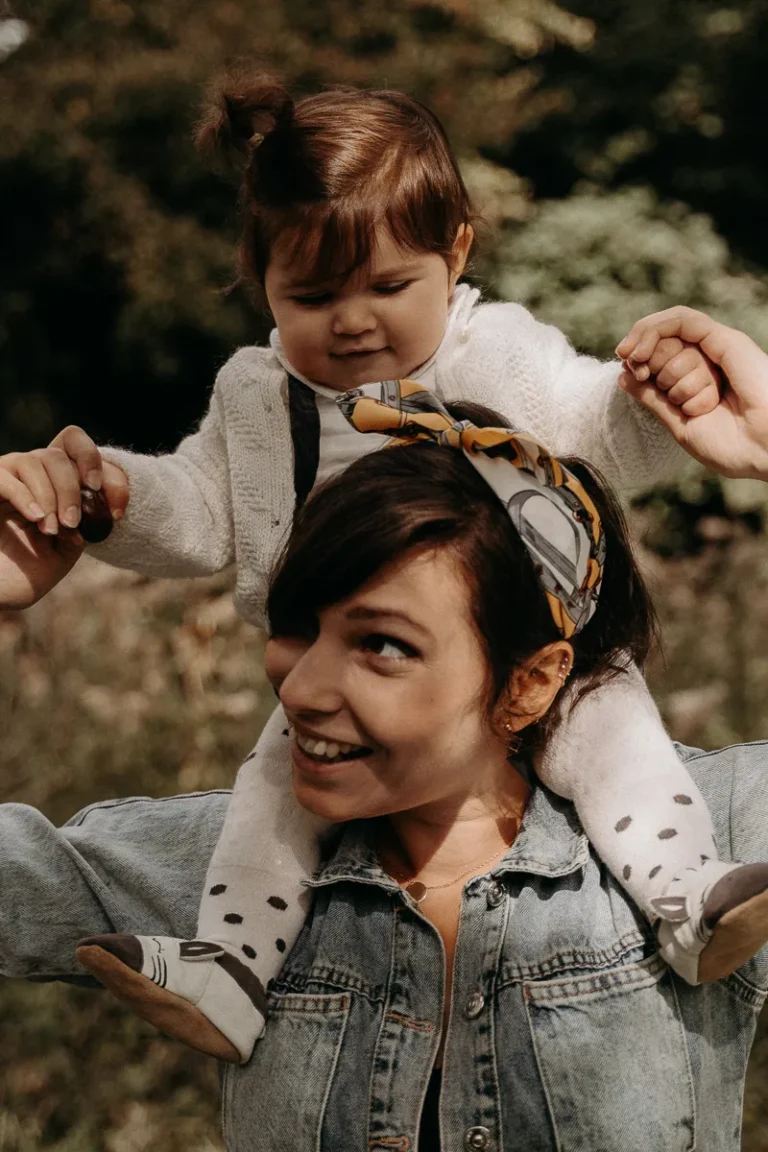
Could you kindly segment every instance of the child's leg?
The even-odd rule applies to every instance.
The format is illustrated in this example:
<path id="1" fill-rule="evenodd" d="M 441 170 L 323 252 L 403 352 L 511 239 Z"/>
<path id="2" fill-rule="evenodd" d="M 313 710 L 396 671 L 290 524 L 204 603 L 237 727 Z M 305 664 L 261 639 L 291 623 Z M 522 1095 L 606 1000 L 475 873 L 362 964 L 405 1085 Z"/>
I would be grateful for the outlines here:
<path id="1" fill-rule="evenodd" d="M 319 860 L 318 836 L 329 826 L 300 807 L 293 794 L 290 744 L 284 712 L 279 705 L 267 724 L 253 753 L 240 768 L 221 835 L 210 864 L 201 904 L 197 940 L 187 941 L 167 937 L 101 936 L 80 942 L 77 958 L 133 1010 L 175 1037 L 222 1059 L 246 1061 L 264 1026 L 266 984 L 277 974 L 306 917 L 310 897 L 300 881 L 313 872 Z"/>
<path id="2" fill-rule="evenodd" d="M 730 872 L 728 912 L 768 889 L 768 865 L 745 866 L 719 861 L 711 818 L 705 801 L 671 744 L 641 674 L 635 667 L 578 703 L 557 730 L 537 768 L 540 778 L 557 793 L 573 800 L 587 836 L 617 879 L 652 922 L 661 917 L 659 936 L 665 960 L 691 983 L 725 975 L 712 964 L 715 949 L 705 958 L 703 949 L 712 942 L 714 925 L 723 917 L 721 880 Z M 743 964 L 768 936 L 768 924 L 756 923 L 754 946 L 737 961 Z M 713 920 L 715 906 L 720 912 Z"/>
<path id="3" fill-rule="evenodd" d="M 282 707 L 277 705 L 256 746 L 239 771 L 223 828 L 208 870 L 198 918 L 198 939 L 221 943 L 249 967 L 264 987 L 280 970 L 287 950 L 294 944 L 310 906 L 310 893 L 300 882 L 313 874 L 319 862 L 319 836 L 330 827 L 328 822 L 312 815 L 297 803 L 292 786 L 292 768 L 288 727 Z"/>

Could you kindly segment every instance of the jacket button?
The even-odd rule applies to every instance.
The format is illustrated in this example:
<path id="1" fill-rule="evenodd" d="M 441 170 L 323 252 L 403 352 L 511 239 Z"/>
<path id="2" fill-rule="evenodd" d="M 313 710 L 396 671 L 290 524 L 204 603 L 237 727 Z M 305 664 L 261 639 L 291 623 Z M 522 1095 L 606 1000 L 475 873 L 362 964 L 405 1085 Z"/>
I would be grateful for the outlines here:
<path id="1" fill-rule="evenodd" d="M 474 1019 L 480 1015 L 485 1005 L 485 1000 L 483 994 L 479 991 L 474 991 L 468 998 L 465 1007 L 465 1014 L 468 1019 Z"/>
<path id="2" fill-rule="evenodd" d="M 469 330 L 465 328 L 460 333 L 458 337 L 459 343 L 463 344 L 467 344 L 470 340 L 470 334 Z"/>
<path id="3" fill-rule="evenodd" d="M 465 1148 L 469 1150 L 482 1150 L 488 1148 L 490 1144 L 490 1133 L 488 1129 L 482 1126 L 472 1126 L 466 1131 L 464 1140 Z"/>
<path id="4" fill-rule="evenodd" d="M 490 884 L 487 893 L 487 904 L 488 908 L 493 909 L 497 907 L 504 901 L 505 895 L 505 888 L 500 882 L 495 881 Z"/>

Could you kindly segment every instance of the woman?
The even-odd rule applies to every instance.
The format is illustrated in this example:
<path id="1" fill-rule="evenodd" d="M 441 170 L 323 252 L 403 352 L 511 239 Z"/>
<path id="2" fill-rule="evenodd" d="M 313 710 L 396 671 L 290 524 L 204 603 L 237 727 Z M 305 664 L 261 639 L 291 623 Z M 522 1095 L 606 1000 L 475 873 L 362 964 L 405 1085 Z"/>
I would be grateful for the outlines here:
<path id="1" fill-rule="evenodd" d="M 658 958 L 647 927 L 593 854 L 567 803 L 529 785 L 507 762 L 510 735 L 543 736 L 569 646 L 549 637 L 546 605 L 492 497 L 452 453 L 416 447 L 362 460 L 354 472 L 359 517 L 350 515 L 350 491 L 335 508 L 333 485 L 310 505 L 272 590 L 269 671 L 294 726 L 292 759 L 296 790 L 303 803 L 333 820 L 351 820 L 313 883 L 314 907 L 273 991 L 270 1028 L 247 1067 L 227 1069 L 224 1085 L 224 1130 L 231 1149 L 409 1149 L 417 1145 L 421 1114 L 434 1118 L 442 1066 L 439 1112 L 442 1148 L 611 1149 L 737 1148 L 744 1069 L 757 1013 L 768 986 L 768 956 L 761 953 L 726 981 L 693 989 L 676 981 Z M 183 935 L 193 927 L 196 891 L 222 820 L 226 797 L 211 795 L 97 804 L 57 833 L 35 810 L 7 804 L 0 811 L 0 850 L 6 898 L 0 904 L 0 950 L 7 975 L 74 975 L 71 949 L 79 936 L 117 931 Z M 711 808 L 722 853 L 749 861 L 766 857 L 765 750 L 758 746 L 712 754 L 686 753 L 690 769 Z M 614 530 L 597 622 L 575 647 L 574 674 L 593 684 L 627 646 L 640 656 L 649 635 L 642 591 Z M 737 434 L 717 463 L 768 477 L 768 361 L 727 341 L 732 392 L 719 420 Z M 17 554 L 0 569 L 5 602 L 19 605 L 37 594 L 23 529 L 16 529 Z M 399 469 L 423 476 L 425 489 L 409 503 L 412 483 L 399 485 L 398 499 L 381 500 L 373 527 L 369 517 L 382 467 L 395 485 Z M 505 577 L 495 594 L 493 573 L 478 576 L 467 543 L 482 546 L 491 533 Z M 456 501 L 475 500 L 483 531 L 451 536 L 452 491 Z M 509 622 L 508 652 L 521 645 L 508 673 L 494 648 L 500 619 Z M 350 749 L 336 765 L 323 765 L 318 743 L 330 740 Z M 616 521 L 609 506 L 601 508 L 604 525 Z"/>

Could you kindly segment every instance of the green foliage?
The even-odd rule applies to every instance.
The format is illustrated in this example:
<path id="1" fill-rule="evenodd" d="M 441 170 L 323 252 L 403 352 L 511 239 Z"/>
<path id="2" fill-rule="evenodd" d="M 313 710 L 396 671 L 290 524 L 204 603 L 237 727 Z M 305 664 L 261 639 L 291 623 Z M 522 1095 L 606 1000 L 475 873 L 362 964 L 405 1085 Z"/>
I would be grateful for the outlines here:
<path id="1" fill-rule="evenodd" d="M 768 262 L 768 236 L 763 225 L 768 160 L 759 140 L 766 112 L 765 68 L 768 57 L 768 11 L 760 0 L 617 0 L 607 5 L 599 0 L 575 0 L 568 6 L 582 18 L 594 20 L 598 28 L 590 52 L 556 51 L 547 62 L 543 91 L 557 105 L 556 114 L 518 137 L 496 157 L 533 181 L 538 197 L 567 197 L 585 177 L 609 189 L 638 184 L 650 184 L 663 200 L 680 200 L 714 217 L 716 228 L 742 258 L 764 268 Z"/>
<path id="2" fill-rule="evenodd" d="M 540 318 L 564 330 L 577 346 L 609 359 L 618 341 L 638 318 L 682 302 L 730 325 L 741 328 L 768 347 L 768 278 L 751 275 L 735 268 L 727 245 L 714 229 L 711 219 L 680 204 L 661 203 L 650 188 L 627 188 L 610 194 L 590 187 L 565 200 L 538 202 L 531 220 L 516 227 L 505 227 L 495 253 L 495 288 L 502 298 L 520 300 Z"/>

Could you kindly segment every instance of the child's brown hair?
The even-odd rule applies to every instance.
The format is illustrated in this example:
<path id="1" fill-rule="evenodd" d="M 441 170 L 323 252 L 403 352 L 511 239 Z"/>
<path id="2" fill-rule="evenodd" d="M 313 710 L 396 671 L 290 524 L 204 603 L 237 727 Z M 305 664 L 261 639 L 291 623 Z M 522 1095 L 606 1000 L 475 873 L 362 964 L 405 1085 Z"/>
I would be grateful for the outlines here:
<path id="1" fill-rule="evenodd" d="M 471 224 L 473 214 L 470 199 L 443 129 L 436 117 L 416 100 L 396 91 L 335 88 L 295 101 L 279 82 L 259 74 L 230 75 L 212 90 L 210 104 L 198 130 L 198 146 L 216 159 L 236 160 L 242 169 L 241 199 L 242 229 L 238 251 L 241 276 L 249 284 L 262 286 L 273 247 L 279 236 L 293 246 L 307 282 L 342 279 L 369 262 L 378 226 L 385 225 L 395 242 L 407 249 L 440 254 L 451 265 L 454 244 L 461 227 Z"/>

